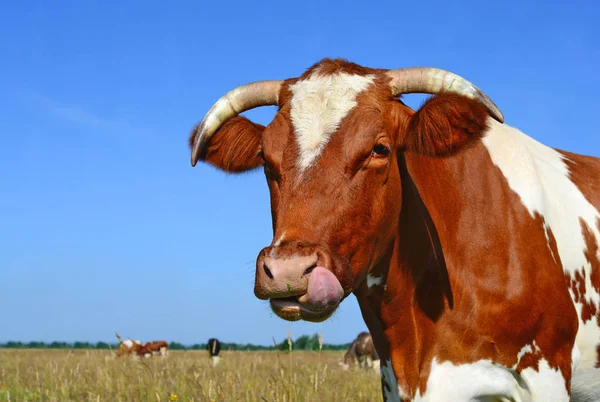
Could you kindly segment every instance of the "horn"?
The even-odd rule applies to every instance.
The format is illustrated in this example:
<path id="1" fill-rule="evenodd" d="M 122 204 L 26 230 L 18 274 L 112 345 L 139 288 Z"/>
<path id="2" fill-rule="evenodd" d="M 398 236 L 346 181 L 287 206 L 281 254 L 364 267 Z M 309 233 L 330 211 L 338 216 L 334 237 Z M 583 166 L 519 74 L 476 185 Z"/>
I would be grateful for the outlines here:
<path id="1" fill-rule="evenodd" d="M 204 148 L 212 136 L 225 122 L 243 112 L 257 107 L 264 106 L 278 105 L 279 97 L 279 92 L 283 81 L 260 81 L 247 84 L 238 87 L 229 92 L 218 100 L 211 108 L 196 129 L 192 146 L 191 165 L 195 166 Z"/>
<path id="2" fill-rule="evenodd" d="M 503 115 L 499 109 L 489 97 L 473 84 L 467 80 L 455 74 L 441 69 L 425 67 L 414 67 L 391 70 L 386 73 L 392 79 L 390 83 L 393 95 L 413 93 L 424 93 L 428 94 L 451 93 L 461 95 L 478 101 L 484 105 L 492 117 L 503 124 L 504 120 Z"/>

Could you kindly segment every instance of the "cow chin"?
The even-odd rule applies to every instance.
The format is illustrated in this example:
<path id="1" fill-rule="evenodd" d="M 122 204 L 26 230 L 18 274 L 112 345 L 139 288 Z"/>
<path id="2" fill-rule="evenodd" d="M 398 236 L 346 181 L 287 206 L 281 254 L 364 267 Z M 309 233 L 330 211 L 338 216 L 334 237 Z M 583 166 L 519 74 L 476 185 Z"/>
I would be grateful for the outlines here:
<path id="1" fill-rule="evenodd" d="M 301 303 L 297 297 L 291 297 L 289 298 L 282 298 L 270 299 L 270 305 L 273 312 L 279 317 L 288 321 L 297 321 L 301 320 L 313 322 L 321 322 L 327 320 L 334 312 L 337 308 L 337 304 L 324 309 L 314 310 Z"/>

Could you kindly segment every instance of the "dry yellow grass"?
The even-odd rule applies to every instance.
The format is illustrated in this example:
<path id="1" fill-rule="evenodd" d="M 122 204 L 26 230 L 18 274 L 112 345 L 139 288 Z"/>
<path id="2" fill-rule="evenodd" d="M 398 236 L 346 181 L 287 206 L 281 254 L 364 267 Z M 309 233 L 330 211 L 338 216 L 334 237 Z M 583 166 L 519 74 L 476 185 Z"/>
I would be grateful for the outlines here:
<path id="1" fill-rule="evenodd" d="M 222 352 L 221 364 L 215 369 L 210 367 L 206 352 L 199 351 L 171 351 L 166 359 L 154 358 L 134 361 L 129 359 L 113 359 L 108 351 L 20 350 L 0 350 L 0 401 L 128 401 L 299 401 L 377 401 L 382 400 L 379 377 L 371 370 L 342 371 L 337 363 L 344 352 L 308 352 L 294 351 L 290 354 L 271 352 Z"/>

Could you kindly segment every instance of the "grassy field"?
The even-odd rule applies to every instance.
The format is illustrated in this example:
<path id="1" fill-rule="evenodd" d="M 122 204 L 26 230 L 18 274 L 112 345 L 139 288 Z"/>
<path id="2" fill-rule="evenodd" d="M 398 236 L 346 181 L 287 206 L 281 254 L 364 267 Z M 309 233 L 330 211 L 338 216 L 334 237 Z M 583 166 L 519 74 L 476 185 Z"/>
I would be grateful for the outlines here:
<path id="1" fill-rule="evenodd" d="M 223 352 L 220 365 L 213 369 L 205 352 L 195 351 L 171 351 L 166 359 L 114 359 L 109 351 L 21 350 L 0 350 L 0 402 L 11 401 L 209 401 L 381 401 L 380 377 L 371 370 L 356 370 L 345 372 L 336 364 L 344 352 L 305 352 L 295 351 L 291 353 L 273 352 Z"/>

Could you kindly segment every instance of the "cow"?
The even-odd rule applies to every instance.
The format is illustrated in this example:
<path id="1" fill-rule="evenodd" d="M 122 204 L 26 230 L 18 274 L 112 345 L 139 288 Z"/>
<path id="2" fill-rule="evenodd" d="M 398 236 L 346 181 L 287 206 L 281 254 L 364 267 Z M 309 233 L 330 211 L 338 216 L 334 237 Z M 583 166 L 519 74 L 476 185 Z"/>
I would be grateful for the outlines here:
<path id="1" fill-rule="evenodd" d="M 368 332 L 361 332 L 351 344 L 345 354 L 342 362 L 340 362 L 343 369 L 347 370 L 356 364 L 359 366 L 372 368 L 379 372 L 380 361 L 371 336 Z"/>
<path id="2" fill-rule="evenodd" d="M 263 81 L 242 85 L 220 98 L 193 130 L 190 139 L 192 165 L 202 161 L 231 174 L 263 168 L 270 194 L 273 235 L 272 243 L 257 254 L 254 293 L 259 299 L 268 300 L 273 313 L 286 320 L 325 321 L 351 292 L 355 295 L 381 360 L 382 395 L 386 401 L 570 401 L 573 374 L 599 366 L 600 342 L 600 159 L 551 148 L 504 123 L 504 117 L 492 100 L 472 83 L 457 75 L 441 69 L 418 67 L 390 70 L 364 67 L 341 59 L 323 59 L 298 77 L 276 81 Z M 275 117 L 266 127 L 239 115 L 258 106 L 277 106 Z M 411 93 L 432 94 L 417 111 L 404 104 L 400 95 Z M 600 400 L 598 392 L 590 398 Z"/>
<path id="3" fill-rule="evenodd" d="M 141 357 L 151 357 L 157 355 L 161 356 L 162 358 L 166 357 L 168 347 L 168 343 L 163 340 L 158 341 L 150 341 L 145 344 L 137 351 L 137 355 Z"/>
<path id="4" fill-rule="evenodd" d="M 210 360 L 210 363 L 212 367 L 216 367 L 219 363 L 220 362 L 220 358 L 219 353 L 221 349 L 221 344 L 219 340 L 215 338 L 210 338 L 208 341 L 207 345 L 207 349 Z"/>
<path id="5" fill-rule="evenodd" d="M 140 340 L 130 340 L 132 339 L 123 340 L 115 330 L 115 334 L 120 344 L 119 348 L 116 353 L 116 357 L 127 356 L 134 357 L 138 356 L 139 352 L 143 346 Z"/>

